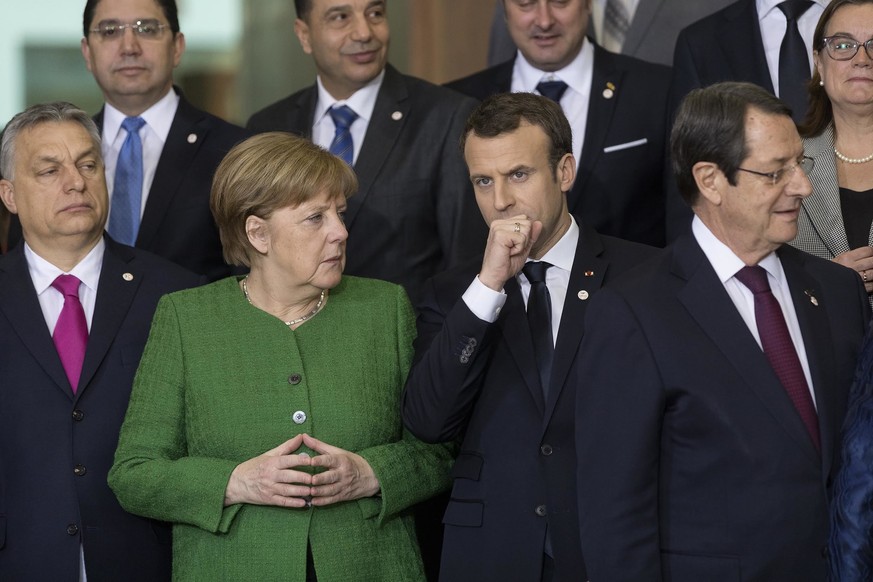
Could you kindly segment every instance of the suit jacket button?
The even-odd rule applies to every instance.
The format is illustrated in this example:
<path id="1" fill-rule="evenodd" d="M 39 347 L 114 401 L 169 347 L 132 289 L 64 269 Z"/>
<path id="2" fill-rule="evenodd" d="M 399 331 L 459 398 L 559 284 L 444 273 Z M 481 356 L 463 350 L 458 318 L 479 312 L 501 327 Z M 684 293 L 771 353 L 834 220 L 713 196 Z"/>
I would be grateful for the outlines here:
<path id="1" fill-rule="evenodd" d="M 78 528 L 76 524 L 69 524 L 66 528 L 66 533 L 71 536 L 74 536 L 78 534 Z"/>
<path id="2" fill-rule="evenodd" d="M 77 476 L 83 476 L 86 474 L 87 470 L 85 466 L 81 465 L 76 465 L 74 468 L 74 474 Z"/>
<path id="3" fill-rule="evenodd" d="M 541 446 L 541 451 L 542 455 L 546 456 L 550 456 L 553 452 L 553 448 L 549 445 L 545 444 Z"/>
<path id="4" fill-rule="evenodd" d="M 547 515 L 546 505 L 540 505 L 535 508 L 535 512 L 537 516 L 544 517 Z"/>
<path id="5" fill-rule="evenodd" d="M 302 424 L 307 421 L 307 416 L 305 412 L 301 411 L 297 411 L 292 414 L 292 419 L 295 424 Z"/>
<path id="6" fill-rule="evenodd" d="M 294 385 L 296 385 L 300 383 L 302 379 L 302 377 L 299 373 L 295 373 L 291 375 L 290 375 L 288 379 L 289 384 Z"/>
<path id="7" fill-rule="evenodd" d="M 72 416 L 73 420 L 78 421 L 82 421 L 84 417 L 84 412 L 78 409 L 77 409 L 72 412 Z"/>

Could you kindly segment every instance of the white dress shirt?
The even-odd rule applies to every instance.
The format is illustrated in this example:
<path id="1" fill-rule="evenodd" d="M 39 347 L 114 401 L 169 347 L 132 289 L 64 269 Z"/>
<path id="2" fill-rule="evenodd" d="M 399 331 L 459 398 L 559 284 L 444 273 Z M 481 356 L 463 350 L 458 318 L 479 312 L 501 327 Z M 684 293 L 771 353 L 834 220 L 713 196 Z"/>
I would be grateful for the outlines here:
<path id="1" fill-rule="evenodd" d="M 759 346 L 762 346 L 754 312 L 754 294 L 734 276 L 746 264 L 718 239 L 696 215 L 692 223 L 692 233 L 712 266 L 743 320 Z M 767 273 L 771 291 L 780 305 L 793 343 L 799 359 L 809 388 L 813 403 L 815 404 L 815 395 L 803 338 L 785 274 L 779 258 L 774 251 L 758 263 Z"/>
<path id="2" fill-rule="evenodd" d="M 564 68 L 553 72 L 543 72 L 530 64 L 519 51 L 513 67 L 511 92 L 526 92 L 537 93 L 536 86 L 542 81 L 560 80 L 567 84 L 568 88 L 560 100 L 560 104 L 570 124 L 572 131 L 573 153 L 578 165 L 583 147 L 587 121 L 593 74 L 594 49 L 592 44 L 586 40 L 576 58 Z"/>
<path id="3" fill-rule="evenodd" d="M 178 105 L 180 97 L 171 89 L 164 97 L 140 115 L 145 122 L 139 133 L 142 142 L 143 160 L 143 180 L 140 216 L 142 216 L 160 157 L 168 136 Z M 107 186 L 109 194 L 111 215 L 111 202 L 118 157 L 128 132 L 120 126 L 127 116 L 106 102 L 104 107 L 103 122 L 102 146 Z"/>
<path id="4" fill-rule="evenodd" d="M 575 257 L 579 235 L 579 228 L 571 214 L 571 224 L 562 238 L 540 259 L 553 265 L 546 272 L 546 284 L 549 291 L 551 305 L 553 342 L 556 343 L 562 314 L 569 284 L 570 275 Z M 479 318 L 490 323 L 496 320 L 506 300 L 505 290 L 495 291 L 482 284 L 477 275 L 462 297 L 469 309 Z M 525 305 L 527 305 L 531 285 L 522 271 L 516 277 L 520 287 Z"/>
<path id="5" fill-rule="evenodd" d="M 756 3 L 765 55 L 775 93 L 779 97 L 779 81 L 778 77 L 780 48 L 787 28 L 787 21 L 785 15 L 778 7 L 782 0 L 757 0 Z M 830 0 L 816 0 L 798 20 L 798 28 L 806 46 L 810 65 L 810 72 L 812 69 L 812 40 L 815 28 L 821 15 Z"/>
<path id="6" fill-rule="evenodd" d="M 321 78 L 317 76 L 318 99 L 315 109 L 314 121 L 312 128 L 312 139 L 314 143 L 328 150 L 335 135 L 336 127 L 328 111 L 335 105 L 348 105 L 358 116 L 349 128 L 353 144 L 353 166 L 357 161 L 375 105 L 379 90 L 385 75 L 384 69 L 378 76 L 345 100 L 337 100 L 324 88 Z"/>
<path id="7" fill-rule="evenodd" d="M 81 282 L 79 288 L 79 297 L 86 319 L 89 333 L 91 329 L 96 301 L 97 290 L 106 246 L 102 237 L 95 246 L 70 272 L 65 272 L 38 255 L 25 243 L 24 252 L 29 272 L 49 334 L 53 334 L 65 301 L 63 294 L 51 286 L 55 279 L 62 274 L 75 275 Z M 80 544 L 80 582 L 87 582 L 85 567 L 83 546 Z"/>

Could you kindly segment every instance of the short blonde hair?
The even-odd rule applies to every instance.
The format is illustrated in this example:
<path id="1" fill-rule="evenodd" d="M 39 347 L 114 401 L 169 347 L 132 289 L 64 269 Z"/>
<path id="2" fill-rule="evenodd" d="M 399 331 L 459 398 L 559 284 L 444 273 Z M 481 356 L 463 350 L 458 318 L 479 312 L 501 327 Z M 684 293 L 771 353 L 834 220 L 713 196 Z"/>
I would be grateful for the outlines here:
<path id="1" fill-rule="evenodd" d="M 250 215 L 266 219 L 281 208 L 298 206 L 326 191 L 342 194 L 347 198 L 357 191 L 358 183 L 355 173 L 346 163 L 308 140 L 285 132 L 270 132 L 257 135 L 242 142 L 231 149 L 216 170 L 210 196 L 210 207 L 219 231 L 225 262 L 236 265 L 251 266 L 252 248 L 246 233 L 246 220 Z"/>

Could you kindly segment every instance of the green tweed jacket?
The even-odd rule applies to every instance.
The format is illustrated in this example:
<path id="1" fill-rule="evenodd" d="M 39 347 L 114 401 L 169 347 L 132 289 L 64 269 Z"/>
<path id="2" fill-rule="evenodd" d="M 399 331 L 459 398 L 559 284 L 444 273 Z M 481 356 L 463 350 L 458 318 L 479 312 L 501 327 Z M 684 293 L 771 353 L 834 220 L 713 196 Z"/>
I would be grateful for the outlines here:
<path id="1" fill-rule="evenodd" d="M 411 581 L 424 579 L 410 507 L 449 487 L 450 448 L 421 443 L 402 428 L 399 398 L 411 362 L 414 324 L 412 311 L 402 287 L 380 281 L 344 276 L 320 314 L 292 331 L 281 321 L 247 303 L 235 277 L 166 296 L 160 301 L 136 379 L 109 482 L 124 508 L 133 513 L 173 523 L 173 575 L 175 580 L 304 581 L 307 543 L 310 544 L 319 581 Z M 381 483 L 381 496 L 308 509 L 293 509 L 243 504 L 223 507 L 224 494 L 231 471 L 240 463 L 268 450 L 302 432 L 365 457 Z"/>

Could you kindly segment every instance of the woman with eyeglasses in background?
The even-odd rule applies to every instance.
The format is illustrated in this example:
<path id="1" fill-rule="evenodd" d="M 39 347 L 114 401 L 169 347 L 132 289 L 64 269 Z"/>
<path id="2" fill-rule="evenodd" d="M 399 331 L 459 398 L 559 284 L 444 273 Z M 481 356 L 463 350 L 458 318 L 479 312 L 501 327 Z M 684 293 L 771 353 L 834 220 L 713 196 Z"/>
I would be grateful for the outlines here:
<path id="1" fill-rule="evenodd" d="M 873 292 L 873 188 L 873 0 L 833 0 L 823 12 L 813 36 L 813 51 L 814 71 L 809 85 L 810 105 L 805 122 L 799 129 L 804 141 L 805 155 L 814 159 L 814 167 L 809 176 L 815 192 L 804 201 L 798 224 L 798 233 L 791 245 L 818 256 L 834 260 L 858 272 L 864 282 L 868 294 Z"/>

